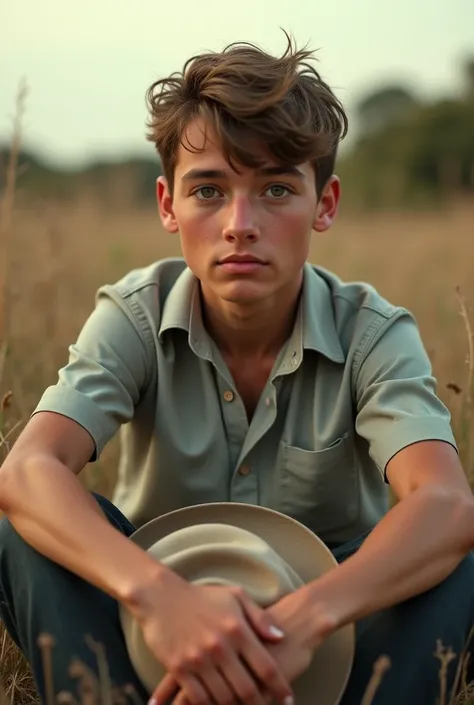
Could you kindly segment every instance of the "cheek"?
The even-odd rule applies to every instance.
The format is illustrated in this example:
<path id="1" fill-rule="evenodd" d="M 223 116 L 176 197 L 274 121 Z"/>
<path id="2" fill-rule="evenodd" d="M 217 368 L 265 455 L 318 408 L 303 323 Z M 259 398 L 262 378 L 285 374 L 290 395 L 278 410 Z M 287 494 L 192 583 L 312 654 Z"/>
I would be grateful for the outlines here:
<path id="1" fill-rule="evenodd" d="M 299 213 L 287 213 L 277 220 L 277 227 L 273 228 L 274 236 L 273 240 L 279 251 L 287 257 L 289 256 L 295 259 L 300 259 L 302 251 L 304 254 L 308 249 L 311 237 L 312 227 L 312 219 L 309 219 L 307 213 L 303 214 Z"/>
<path id="2" fill-rule="evenodd" d="M 189 267 L 197 274 L 203 270 L 206 264 L 203 257 L 212 247 L 215 243 L 216 237 L 215 228 L 213 228 L 208 218 L 204 217 L 201 212 L 186 212 L 186 208 L 176 212 L 179 230 L 182 253 Z"/>

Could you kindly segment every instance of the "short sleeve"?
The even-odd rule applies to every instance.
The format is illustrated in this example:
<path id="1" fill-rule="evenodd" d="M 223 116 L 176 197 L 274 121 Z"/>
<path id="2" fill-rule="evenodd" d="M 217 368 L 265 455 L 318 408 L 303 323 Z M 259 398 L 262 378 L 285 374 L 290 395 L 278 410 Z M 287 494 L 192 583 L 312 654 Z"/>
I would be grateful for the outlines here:
<path id="1" fill-rule="evenodd" d="M 451 415 L 436 393 L 436 381 L 433 375 L 430 361 L 421 339 L 415 320 L 407 311 L 386 322 L 363 355 L 355 376 L 357 416 L 356 421 L 356 432 L 368 441 L 370 455 L 385 476 L 386 465 L 397 452 L 414 443 L 426 440 L 442 440 L 457 448 L 451 425 Z"/>
<path id="2" fill-rule="evenodd" d="M 75 344 L 70 346 L 68 363 L 60 370 L 57 384 L 47 388 L 33 414 L 43 411 L 52 411 L 73 419 L 88 431 L 95 443 L 95 452 L 91 461 L 99 457 L 104 447 L 122 425 L 131 419 L 147 379 L 147 348 L 138 326 L 130 312 L 126 312 L 113 298 L 102 295 L 97 298 L 96 306 L 84 325 Z"/>

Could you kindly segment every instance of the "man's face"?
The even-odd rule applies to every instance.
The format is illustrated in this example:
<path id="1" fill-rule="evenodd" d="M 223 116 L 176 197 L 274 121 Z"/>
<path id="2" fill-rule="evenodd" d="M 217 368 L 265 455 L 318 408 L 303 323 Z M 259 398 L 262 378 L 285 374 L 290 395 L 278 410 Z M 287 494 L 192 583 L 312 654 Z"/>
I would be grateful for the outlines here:
<path id="1" fill-rule="evenodd" d="M 262 169 L 252 169 L 238 165 L 238 174 L 228 164 L 213 133 L 199 119 L 189 125 L 182 140 L 203 151 L 193 152 L 180 145 L 174 179 L 174 191 L 172 199 L 165 179 L 160 177 L 157 191 L 161 218 L 167 230 L 180 233 L 183 256 L 189 267 L 201 282 L 205 297 L 241 304 L 250 304 L 268 297 L 274 298 L 286 290 L 291 291 L 300 286 L 302 269 L 308 255 L 312 228 L 323 230 L 330 226 L 334 212 L 329 215 L 327 197 L 318 201 L 315 188 L 315 174 L 310 162 L 295 167 L 281 168 L 269 159 Z M 329 190 L 336 193 L 335 211 L 339 192 L 337 178 Z"/>

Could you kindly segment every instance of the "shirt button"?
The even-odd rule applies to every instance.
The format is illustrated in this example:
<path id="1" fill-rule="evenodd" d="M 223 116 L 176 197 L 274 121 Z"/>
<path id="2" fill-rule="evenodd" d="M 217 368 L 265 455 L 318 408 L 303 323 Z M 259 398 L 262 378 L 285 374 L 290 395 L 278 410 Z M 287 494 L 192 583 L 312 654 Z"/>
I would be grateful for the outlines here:
<path id="1" fill-rule="evenodd" d="M 270 407 L 272 403 L 272 399 L 269 397 L 268 396 L 265 400 L 265 403 L 267 407 Z"/>
<path id="2" fill-rule="evenodd" d="M 223 395 L 225 401 L 230 402 L 234 399 L 234 393 L 230 390 L 226 390 Z"/>
<path id="3" fill-rule="evenodd" d="M 298 361 L 297 358 L 293 358 L 291 363 L 293 367 L 296 367 L 298 365 Z"/>
<path id="4" fill-rule="evenodd" d="M 245 476 L 249 475 L 251 471 L 249 466 L 247 465 L 242 465 L 239 469 L 239 474 Z"/>

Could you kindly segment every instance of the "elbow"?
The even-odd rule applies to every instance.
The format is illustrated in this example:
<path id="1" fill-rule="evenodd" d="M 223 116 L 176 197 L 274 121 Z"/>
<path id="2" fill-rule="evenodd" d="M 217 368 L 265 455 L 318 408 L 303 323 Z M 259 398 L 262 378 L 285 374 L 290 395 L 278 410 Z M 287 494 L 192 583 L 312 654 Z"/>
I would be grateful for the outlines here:
<path id="1" fill-rule="evenodd" d="M 474 551 L 474 496 L 464 496 L 461 505 L 461 510 L 465 521 L 468 528 L 467 533 L 467 552 Z"/>
<path id="2" fill-rule="evenodd" d="M 10 505 L 11 483 L 11 463 L 9 463 L 8 458 L 0 468 L 0 513 L 7 515 L 9 510 Z"/>
<path id="3" fill-rule="evenodd" d="M 474 549 L 474 496 L 469 492 L 462 489 L 437 486 L 432 486 L 423 489 L 425 489 L 426 493 L 425 497 L 435 510 L 434 514 L 438 519 L 444 523 L 446 531 L 451 534 L 456 545 L 465 555 Z"/>
<path id="4" fill-rule="evenodd" d="M 17 504 L 25 487 L 25 472 L 31 463 L 33 459 L 29 457 L 18 456 L 18 453 L 14 458 L 12 452 L 12 456 L 8 456 L 0 468 L 0 512 L 8 516 L 11 511 Z"/>

